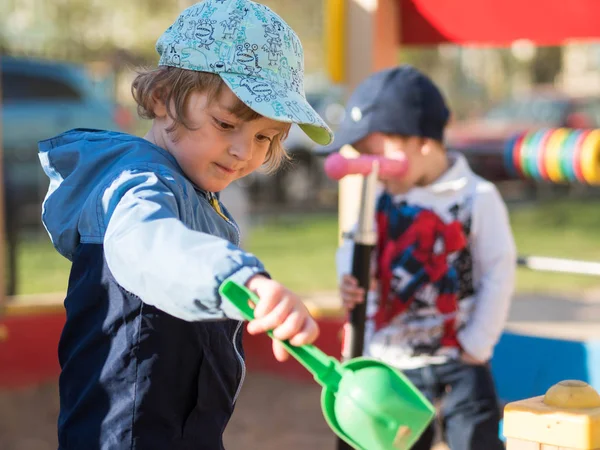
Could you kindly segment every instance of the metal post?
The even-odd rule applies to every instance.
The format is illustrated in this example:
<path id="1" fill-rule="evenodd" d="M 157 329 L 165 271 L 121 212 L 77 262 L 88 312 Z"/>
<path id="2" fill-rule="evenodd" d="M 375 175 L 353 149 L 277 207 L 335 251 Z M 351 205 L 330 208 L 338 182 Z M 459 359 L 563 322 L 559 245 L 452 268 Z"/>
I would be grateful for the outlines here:
<path id="1" fill-rule="evenodd" d="M 371 255 L 376 243 L 376 234 L 374 230 L 375 208 L 375 198 L 377 185 L 378 163 L 374 163 L 373 172 L 363 179 L 362 191 L 358 222 L 358 229 L 353 237 L 354 245 L 352 267 L 352 274 L 357 280 L 360 287 L 367 293 L 369 289 L 371 275 L 370 271 Z M 358 305 L 350 312 L 349 328 L 345 337 L 348 344 L 350 358 L 362 356 L 364 343 L 364 334 L 366 315 L 366 297 L 364 302 Z"/>
<path id="2" fill-rule="evenodd" d="M 520 255 L 517 260 L 517 265 L 523 267 L 533 270 L 574 274 L 583 275 L 600 276 L 600 263 L 596 262 L 574 260 L 548 257 L 532 256 L 524 256 Z"/>
<path id="3" fill-rule="evenodd" d="M 375 161 L 371 173 L 363 178 L 357 230 L 353 237 L 354 245 L 352 267 L 352 274 L 357 280 L 359 285 L 365 292 L 364 302 L 359 304 L 349 313 L 349 325 L 345 331 L 344 344 L 349 350 L 344 357 L 353 358 L 362 356 L 364 348 L 365 325 L 366 319 L 366 299 L 370 284 L 371 272 L 370 267 L 372 253 L 377 241 L 374 223 L 375 219 L 375 208 L 379 163 Z M 337 450 L 344 450 L 352 448 L 342 440 L 338 438 Z"/>

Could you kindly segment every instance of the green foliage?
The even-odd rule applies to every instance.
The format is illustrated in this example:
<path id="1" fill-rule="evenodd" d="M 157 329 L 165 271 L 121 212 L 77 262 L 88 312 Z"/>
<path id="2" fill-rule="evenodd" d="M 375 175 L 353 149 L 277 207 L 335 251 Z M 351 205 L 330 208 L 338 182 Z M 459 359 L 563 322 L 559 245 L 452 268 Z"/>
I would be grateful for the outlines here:
<path id="1" fill-rule="evenodd" d="M 156 62 L 155 42 L 165 29 L 171 25 L 181 11 L 196 2 L 189 0 L 168 1 L 160 0 L 129 0 L 125 2 L 116 0 L 93 1 L 89 0 L 34 0 L 35 8 L 29 7 L 32 2 L 9 1 L 0 8 L 0 42 L 5 41 L 7 52 L 31 54 L 82 63 L 100 60 L 112 60 L 124 51 L 149 63 Z M 298 33 L 305 47 L 307 71 L 321 70 L 324 59 L 322 41 L 322 0 L 267 0 L 262 2 L 282 16 Z M 20 17 L 18 28 L 10 26 Z"/>
<path id="2" fill-rule="evenodd" d="M 260 258 L 274 277 L 298 292 L 305 293 L 335 290 L 337 282 L 334 257 L 338 242 L 338 228 L 336 215 L 317 215 L 303 214 L 269 219 L 253 229 L 248 242 L 248 249 Z M 600 222 L 600 210 L 596 201 L 556 201 L 514 209 L 511 213 L 511 221 L 519 254 L 600 261 L 600 234 L 597 227 Z M 38 293 L 64 290 L 67 282 L 69 263 L 54 250 L 46 237 L 38 240 L 29 239 L 21 244 L 19 261 L 19 293 Z M 575 276 L 518 269 L 518 289 L 523 292 L 554 293 L 560 292 L 576 295 L 588 289 L 600 287 L 600 279 L 589 276 Z"/>

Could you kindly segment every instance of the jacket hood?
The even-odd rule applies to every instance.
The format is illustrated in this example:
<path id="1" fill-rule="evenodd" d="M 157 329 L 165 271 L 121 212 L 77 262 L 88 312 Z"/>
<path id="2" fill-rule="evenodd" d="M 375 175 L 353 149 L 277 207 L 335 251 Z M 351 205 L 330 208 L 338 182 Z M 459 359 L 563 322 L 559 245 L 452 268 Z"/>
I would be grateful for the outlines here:
<path id="1" fill-rule="evenodd" d="M 105 188 L 111 180 L 112 169 L 118 164 L 127 166 L 127 159 L 141 163 L 151 155 L 154 161 L 158 158 L 169 164 L 178 167 L 174 158 L 163 149 L 141 138 L 118 132 L 84 129 L 74 129 L 39 143 L 39 158 L 44 171 L 51 181 L 42 208 L 42 221 L 56 249 L 69 260 L 80 242 L 79 225 L 82 213 L 91 198 L 97 198 L 91 194 L 96 190 Z"/>

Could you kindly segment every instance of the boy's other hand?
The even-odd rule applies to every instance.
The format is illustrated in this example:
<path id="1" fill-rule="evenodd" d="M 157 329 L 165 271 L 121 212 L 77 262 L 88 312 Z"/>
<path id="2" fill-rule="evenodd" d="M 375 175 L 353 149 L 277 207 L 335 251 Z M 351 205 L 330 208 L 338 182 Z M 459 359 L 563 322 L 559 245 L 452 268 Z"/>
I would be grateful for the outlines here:
<path id="1" fill-rule="evenodd" d="M 365 298 L 365 293 L 363 288 L 359 287 L 357 279 L 351 275 L 347 274 L 342 277 L 340 285 L 340 292 L 344 308 L 351 311 L 358 303 L 363 303 Z"/>
<path id="2" fill-rule="evenodd" d="M 258 296 L 260 300 L 254 310 L 255 319 L 250 322 L 247 327 L 248 332 L 253 335 L 273 330 L 273 335 L 277 340 L 273 340 L 273 353 L 278 361 L 286 361 L 289 356 L 284 347 L 278 340 L 288 340 L 292 345 L 297 346 L 314 343 L 319 334 L 319 327 L 300 298 L 281 284 L 262 275 L 255 275 L 245 285 Z"/>
<path id="3" fill-rule="evenodd" d="M 481 365 L 485 364 L 485 361 L 481 361 L 465 351 L 462 351 L 460 357 L 462 362 L 468 365 Z"/>

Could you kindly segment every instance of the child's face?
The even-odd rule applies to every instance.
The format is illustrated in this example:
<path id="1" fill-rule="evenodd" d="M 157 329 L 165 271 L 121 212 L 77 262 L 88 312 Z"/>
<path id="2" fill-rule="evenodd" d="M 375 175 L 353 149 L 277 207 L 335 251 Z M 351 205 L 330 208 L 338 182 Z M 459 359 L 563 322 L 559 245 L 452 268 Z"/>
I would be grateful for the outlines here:
<path id="1" fill-rule="evenodd" d="M 189 179 L 199 188 L 213 192 L 222 191 L 232 182 L 253 172 L 263 164 L 269 150 L 272 139 L 277 135 L 286 131 L 290 125 L 265 118 L 249 121 L 243 121 L 230 112 L 239 101 L 229 88 L 223 85 L 220 95 L 209 103 L 207 94 L 196 92 L 190 94 L 186 113 L 191 129 L 180 126 L 170 135 L 166 130 L 174 123 L 167 114 L 165 105 L 158 103 L 155 108 L 156 117 L 147 138 L 167 150 L 174 156 Z"/>
<path id="2" fill-rule="evenodd" d="M 371 134 L 354 144 L 353 147 L 362 154 L 367 154 L 380 156 L 392 159 L 401 159 L 405 157 L 408 163 L 408 171 L 403 177 L 379 177 L 386 191 L 394 195 L 404 193 L 414 186 L 421 185 L 427 174 L 426 170 L 427 166 L 425 159 L 428 152 L 427 141 L 423 138 L 414 136 L 406 137 L 391 135 L 387 135 L 379 132 Z"/>

